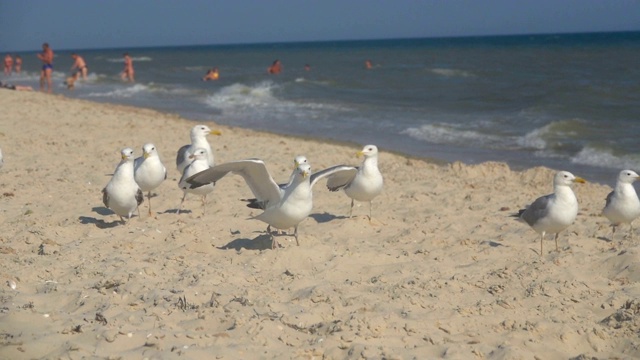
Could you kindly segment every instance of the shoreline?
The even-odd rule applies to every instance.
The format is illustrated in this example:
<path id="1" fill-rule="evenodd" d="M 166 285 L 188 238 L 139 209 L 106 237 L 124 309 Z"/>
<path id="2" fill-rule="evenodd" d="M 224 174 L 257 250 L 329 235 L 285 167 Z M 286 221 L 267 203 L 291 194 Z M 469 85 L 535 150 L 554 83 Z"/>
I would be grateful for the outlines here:
<path id="1" fill-rule="evenodd" d="M 30 92 L 4 91 L 0 103 L 4 111 L 0 131 L 0 147 L 6 160 L 0 174 L 0 257 L 4 265 L 0 273 L 0 344 L 1 358 L 68 358 L 91 357 L 156 358 L 351 358 L 511 358 L 638 357 L 640 322 L 640 242 L 622 239 L 629 227 L 623 227 L 612 242 L 608 221 L 600 215 L 609 186 L 592 183 L 574 185 L 580 208 L 576 222 L 559 235 L 560 251 L 556 253 L 551 235 L 544 242 L 545 252 L 539 256 L 539 236 L 526 225 L 508 216 L 550 190 L 554 170 L 538 167 L 513 172 L 506 163 L 489 162 L 471 166 L 458 162 L 443 165 L 382 151 L 379 162 L 386 189 L 373 203 L 373 222 L 368 222 L 368 204 L 357 203 L 353 218 L 348 219 L 349 200 L 342 192 L 330 193 L 321 182 L 314 189 L 314 211 L 299 227 L 300 247 L 288 237 L 278 238 L 283 247 L 273 251 L 263 222 L 248 219 L 260 213 L 238 200 L 252 195 L 240 176 L 229 176 L 219 181 L 207 201 L 205 216 L 198 196 L 187 196 L 184 215 L 174 213 L 182 196 L 173 159 L 178 148 L 188 142 L 193 121 L 154 110 Z M 342 163 L 359 164 L 354 154 L 360 147 L 218 125 L 223 135 L 209 138 L 218 163 L 261 155 L 276 180 L 288 179 L 292 157 L 305 154 L 315 170 Z M 139 157 L 142 144 L 150 141 L 157 146 L 169 175 L 152 199 L 155 216 L 148 217 L 146 198 L 138 215 L 125 225 L 102 204 L 100 192 L 119 160 L 121 147 L 131 146 Z"/>

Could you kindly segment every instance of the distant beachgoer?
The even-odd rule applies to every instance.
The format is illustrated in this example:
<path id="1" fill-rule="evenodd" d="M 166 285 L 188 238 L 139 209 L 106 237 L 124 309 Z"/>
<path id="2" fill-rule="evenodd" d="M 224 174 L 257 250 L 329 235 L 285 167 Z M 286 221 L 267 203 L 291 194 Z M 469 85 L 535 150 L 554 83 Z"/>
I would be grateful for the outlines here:
<path id="1" fill-rule="evenodd" d="M 0 88 L 13 90 L 24 91 L 33 91 L 33 88 L 30 86 L 15 85 L 6 83 L 4 83 L 0 81 Z"/>
<path id="2" fill-rule="evenodd" d="M 309 64 L 305 64 L 304 66 L 304 70 L 306 71 L 310 71 L 311 70 L 311 66 Z"/>
<path id="3" fill-rule="evenodd" d="M 51 76 L 53 69 L 53 65 L 54 53 L 47 42 L 42 45 L 43 53 L 36 54 L 43 64 L 40 77 L 40 91 L 44 90 L 45 82 L 48 88 L 48 92 L 52 92 L 52 81 Z"/>
<path id="4" fill-rule="evenodd" d="M 75 68 L 76 72 L 75 70 L 73 77 L 77 80 L 81 74 L 83 80 L 86 80 L 88 72 L 88 68 L 86 64 L 86 63 L 82 57 L 75 53 L 72 53 L 71 57 L 74 59 L 74 63 L 71 67 L 72 72 Z"/>
<path id="5" fill-rule="evenodd" d="M 202 79 L 202 81 L 214 80 L 218 80 L 219 78 L 219 72 L 217 67 L 211 69 L 209 69 L 206 74 Z"/>
<path id="6" fill-rule="evenodd" d="M 282 70 L 281 61 L 276 59 L 272 64 L 267 70 L 269 74 L 279 74 Z"/>
<path id="7" fill-rule="evenodd" d="M 365 63 L 365 69 L 372 69 L 373 67 L 371 60 L 366 60 Z"/>
<path id="8" fill-rule="evenodd" d="M 77 81 L 78 77 L 78 73 L 75 73 L 74 75 L 67 77 L 64 83 L 67 87 L 67 89 L 72 90 L 75 88 L 75 82 Z"/>
<path id="9" fill-rule="evenodd" d="M 13 65 L 13 59 L 11 55 L 7 53 L 4 59 L 4 74 L 6 75 L 10 75 L 12 71 Z"/>
<path id="10" fill-rule="evenodd" d="M 126 80 L 132 82 L 134 81 L 134 73 L 133 62 L 131 58 L 128 53 L 124 53 L 123 55 L 124 59 L 124 69 L 121 75 L 122 80 Z"/>
<path id="11" fill-rule="evenodd" d="M 19 74 L 21 73 L 22 61 L 22 60 L 21 56 L 17 55 L 16 54 L 15 61 L 15 72 Z"/>

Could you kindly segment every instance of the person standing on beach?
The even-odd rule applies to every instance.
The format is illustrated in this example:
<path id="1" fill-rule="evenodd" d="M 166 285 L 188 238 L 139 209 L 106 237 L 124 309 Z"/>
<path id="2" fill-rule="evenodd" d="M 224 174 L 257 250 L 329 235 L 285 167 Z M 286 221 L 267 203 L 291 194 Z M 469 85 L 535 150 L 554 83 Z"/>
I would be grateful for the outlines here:
<path id="1" fill-rule="evenodd" d="M 21 56 L 17 55 L 16 54 L 15 61 L 15 72 L 18 74 L 22 73 L 21 72 L 22 60 Z"/>
<path id="2" fill-rule="evenodd" d="M 71 57 L 74 59 L 74 63 L 71 67 L 72 72 L 75 68 L 76 69 L 75 74 L 74 72 L 73 77 L 74 77 L 76 81 L 80 75 L 82 76 L 83 80 L 86 80 L 88 71 L 88 67 L 87 67 L 86 63 L 82 57 L 75 53 L 72 53 Z"/>
<path id="3" fill-rule="evenodd" d="M 12 71 L 13 65 L 13 59 L 11 55 L 7 53 L 4 59 L 4 74 L 8 76 L 9 74 L 10 76 Z"/>
<path id="4" fill-rule="evenodd" d="M 42 45 L 43 53 L 36 54 L 43 64 L 40 77 L 40 90 L 42 91 L 46 82 L 48 88 L 48 92 L 51 93 L 52 91 L 52 81 L 51 76 L 53 69 L 53 63 L 54 53 L 47 42 Z"/>
<path id="5" fill-rule="evenodd" d="M 124 59 L 124 69 L 121 75 L 122 80 L 124 80 L 132 82 L 134 81 L 134 71 L 132 58 L 130 57 L 128 53 L 124 53 L 123 55 Z"/>
<path id="6" fill-rule="evenodd" d="M 267 70 L 269 74 L 279 74 L 282 70 L 282 68 L 280 60 L 276 59 L 272 64 Z"/>

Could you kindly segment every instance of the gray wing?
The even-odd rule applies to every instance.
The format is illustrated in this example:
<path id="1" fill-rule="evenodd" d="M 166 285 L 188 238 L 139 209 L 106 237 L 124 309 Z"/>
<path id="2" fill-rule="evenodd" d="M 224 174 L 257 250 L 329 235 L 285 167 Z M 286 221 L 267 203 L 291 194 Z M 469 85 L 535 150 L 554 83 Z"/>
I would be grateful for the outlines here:
<path id="1" fill-rule="evenodd" d="M 184 145 L 178 150 L 176 158 L 176 166 L 179 170 L 182 164 L 186 161 L 188 161 L 188 157 L 187 153 L 191 145 Z"/>
<path id="2" fill-rule="evenodd" d="M 144 199 L 144 196 L 142 191 L 139 187 L 136 193 L 136 200 L 138 205 L 142 204 Z"/>
<path id="3" fill-rule="evenodd" d="M 103 197 L 103 203 L 105 206 L 105 207 L 109 208 L 109 197 L 106 187 L 102 189 Z"/>
<path id="4" fill-rule="evenodd" d="M 134 169 L 137 170 L 140 165 L 141 165 L 144 160 L 144 157 L 139 157 L 134 160 Z"/>
<path id="5" fill-rule="evenodd" d="M 531 226 L 532 226 L 538 221 L 548 215 L 548 210 L 549 204 L 554 195 L 550 194 L 551 195 L 542 196 L 537 199 L 529 206 L 525 209 L 520 211 L 520 217 Z"/>
<path id="6" fill-rule="evenodd" d="M 358 167 L 351 166 L 347 165 L 338 165 L 320 171 L 315 173 L 311 176 L 311 181 L 312 185 L 318 180 L 324 177 L 328 176 L 327 183 L 327 188 L 331 191 L 336 191 L 348 185 L 354 178 L 358 171 Z"/>
<path id="7" fill-rule="evenodd" d="M 352 181 L 356 174 L 358 168 L 356 167 L 345 165 L 337 165 L 317 172 L 311 175 L 310 182 L 312 187 L 316 182 L 325 177 L 328 177 L 327 186 L 331 191 L 335 191 L 347 185 Z"/>
<path id="8" fill-rule="evenodd" d="M 250 159 L 238 161 L 230 162 L 215 166 L 189 177 L 186 181 L 193 188 L 218 181 L 230 172 L 242 176 L 254 195 L 259 201 L 272 202 L 276 202 L 280 201 L 282 195 L 282 191 L 278 185 L 269 174 L 263 161 L 258 159 Z"/>
<path id="9" fill-rule="evenodd" d="M 609 206 L 611 202 L 614 195 L 614 191 L 612 191 L 607 195 L 606 200 L 605 208 Z"/>

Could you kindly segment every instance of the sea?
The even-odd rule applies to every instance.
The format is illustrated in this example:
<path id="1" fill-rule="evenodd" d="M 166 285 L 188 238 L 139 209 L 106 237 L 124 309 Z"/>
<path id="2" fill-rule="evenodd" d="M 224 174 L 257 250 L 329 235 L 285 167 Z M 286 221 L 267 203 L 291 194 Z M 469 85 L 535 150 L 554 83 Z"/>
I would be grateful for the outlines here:
<path id="1" fill-rule="evenodd" d="M 640 32 L 600 33 L 306 42 L 109 49 L 57 50 L 54 42 L 54 92 L 73 98 L 150 108 L 175 114 L 202 123 L 212 121 L 231 126 L 354 144 L 354 150 L 365 144 L 374 144 L 383 150 L 443 162 L 459 161 L 472 164 L 488 161 L 506 162 L 515 170 L 538 166 L 568 170 L 589 180 L 612 185 L 621 169 L 640 169 Z M 0 77 L 6 82 L 37 87 L 40 64 L 35 52 L 23 52 L 23 73 Z M 77 81 L 74 91 L 67 90 L 63 82 L 71 74 L 72 52 L 82 54 L 89 67 L 89 79 Z M 128 52 L 133 59 L 136 79 L 134 83 L 123 82 L 119 75 L 123 68 L 123 52 Z M 200 79 L 212 67 L 219 68 L 220 80 L 204 82 Z M 278 75 L 268 74 L 267 69 L 276 58 L 281 61 L 284 70 Z M 258 156 L 247 143 L 247 157 Z M 365 60 L 373 62 L 373 68 L 365 69 Z"/>

